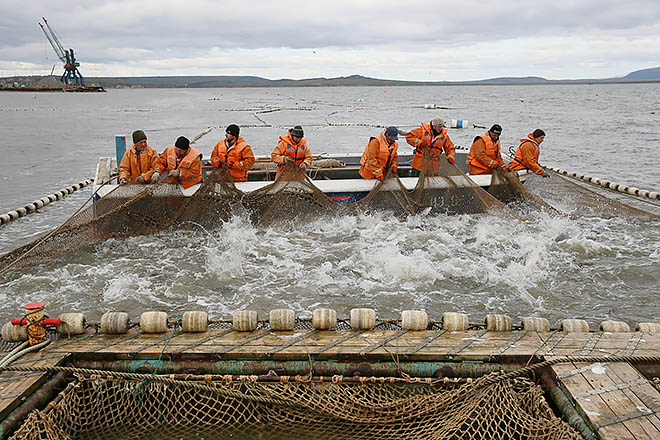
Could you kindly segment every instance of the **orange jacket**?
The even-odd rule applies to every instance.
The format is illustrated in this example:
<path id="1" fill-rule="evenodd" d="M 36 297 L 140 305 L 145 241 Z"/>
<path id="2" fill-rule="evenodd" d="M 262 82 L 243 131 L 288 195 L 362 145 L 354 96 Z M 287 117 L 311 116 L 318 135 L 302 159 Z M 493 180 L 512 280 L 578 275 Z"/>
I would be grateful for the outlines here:
<path id="1" fill-rule="evenodd" d="M 227 148 L 227 139 L 224 139 L 217 143 L 212 152 L 211 157 L 211 162 L 215 167 L 219 167 L 221 161 L 226 162 L 231 165 L 230 172 L 232 179 L 236 182 L 248 181 L 248 172 L 255 163 L 255 158 L 250 146 L 245 142 L 243 138 L 239 136 L 235 143 L 231 147 Z"/>
<path id="2" fill-rule="evenodd" d="M 137 183 L 136 179 L 140 176 L 144 177 L 145 183 L 149 183 L 154 170 L 156 168 L 158 160 L 158 153 L 148 145 L 144 151 L 138 151 L 134 144 L 125 153 L 120 164 L 120 175 L 119 179 L 126 178 L 129 183 Z"/>
<path id="3" fill-rule="evenodd" d="M 378 135 L 370 138 L 369 142 L 364 151 L 360 162 L 361 166 L 359 173 L 364 179 L 374 179 L 383 180 L 390 168 L 396 174 L 398 161 L 398 144 L 395 140 L 389 147 L 382 133 Z"/>
<path id="4" fill-rule="evenodd" d="M 202 153 L 194 147 L 190 147 L 185 155 L 181 160 L 176 157 L 176 146 L 168 146 L 160 156 L 158 161 L 157 168 L 161 175 L 173 170 L 179 170 L 181 174 L 178 178 L 168 178 L 168 184 L 180 183 L 186 189 L 197 183 L 202 182 L 202 166 L 201 161 Z"/>
<path id="5" fill-rule="evenodd" d="M 422 123 L 420 127 L 408 132 L 406 139 L 407 143 L 415 148 L 415 154 L 410 167 L 421 171 L 422 159 L 426 153 L 427 158 L 435 162 L 429 171 L 436 172 L 439 165 L 437 159 L 442 153 L 443 148 L 447 157 L 455 158 L 455 148 L 447 133 L 447 129 L 443 128 L 439 135 L 434 135 L 430 124 Z"/>
<path id="6" fill-rule="evenodd" d="M 298 144 L 294 143 L 290 135 L 284 136 L 280 136 L 280 141 L 271 154 L 271 160 L 279 165 L 276 178 L 280 175 L 284 167 L 286 156 L 292 157 L 296 165 L 300 166 L 304 163 L 308 168 L 312 162 L 312 155 L 306 143 L 306 139 L 302 137 Z"/>
<path id="7" fill-rule="evenodd" d="M 468 165 L 468 170 L 469 174 L 492 174 L 492 170 L 498 165 L 504 165 L 500 150 L 500 140 L 494 143 L 487 132 L 475 138 L 472 144 L 466 161 Z"/>
<path id="8" fill-rule="evenodd" d="M 544 169 L 538 164 L 538 160 L 540 153 L 540 149 L 539 145 L 535 140 L 531 132 L 527 137 L 520 140 L 520 144 L 514 156 L 516 158 L 510 162 L 507 166 L 508 171 L 514 171 L 528 169 L 538 175 L 542 175 L 544 173 Z"/>

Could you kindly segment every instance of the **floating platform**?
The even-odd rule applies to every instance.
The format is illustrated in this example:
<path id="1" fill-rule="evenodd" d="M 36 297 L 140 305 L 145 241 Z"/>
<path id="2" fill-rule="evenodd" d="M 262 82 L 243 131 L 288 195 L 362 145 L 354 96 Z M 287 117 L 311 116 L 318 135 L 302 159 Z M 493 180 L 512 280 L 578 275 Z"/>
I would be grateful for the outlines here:
<path id="1" fill-rule="evenodd" d="M 121 334 L 101 334 L 102 324 L 87 324 L 82 335 L 49 332 L 52 342 L 40 351 L 28 354 L 12 363 L 11 368 L 38 367 L 61 367 L 176 376 L 244 376 L 268 378 L 301 377 L 310 374 L 328 382 L 359 380 L 368 381 L 374 378 L 406 378 L 414 381 L 477 378 L 493 373 L 531 375 L 542 385 L 555 410 L 585 438 L 614 439 L 660 439 L 660 394 L 654 383 L 660 375 L 660 334 L 654 324 L 638 324 L 639 331 L 630 331 L 625 323 L 605 322 L 602 327 L 611 331 L 590 331 L 581 320 L 564 320 L 558 329 L 543 328 L 536 317 L 515 328 L 510 319 L 501 315 L 489 315 L 482 324 L 468 324 L 466 315 L 456 314 L 451 322 L 416 322 L 405 316 L 400 320 L 379 320 L 366 325 L 360 319 L 323 321 L 323 314 L 315 311 L 312 319 L 296 318 L 292 329 L 274 330 L 268 321 L 256 321 L 256 314 L 234 316 L 234 321 L 211 321 L 199 331 L 191 332 L 180 321 L 165 317 L 166 328 L 143 322 L 141 326 L 134 322 Z M 56 405 L 53 400 L 62 388 L 63 372 L 40 370 L 31 371 L 3 371 L 0 375 L 0 417 L 3 438 L 18 427 L 30 411 Z M 8 353 L 17 343 L 2 342 L 1 350 Z"/>

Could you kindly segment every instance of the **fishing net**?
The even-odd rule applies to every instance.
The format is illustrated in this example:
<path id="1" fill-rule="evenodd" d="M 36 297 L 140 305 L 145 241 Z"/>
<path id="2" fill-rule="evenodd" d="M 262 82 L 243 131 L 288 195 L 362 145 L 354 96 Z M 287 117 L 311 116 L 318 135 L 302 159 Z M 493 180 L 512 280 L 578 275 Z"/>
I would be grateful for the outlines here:
<path id="1" fill-rule="evenodd" d="M 549 177 L 545 179 L 538 179 L 533 185 L 535 190 L 545 199 L 551 200 L 562 207 L 562 209 L 575 216 L 608 218 L 619 217 L 638 219 L 644 221 L 660 221 L 660 215 L 630 206 L 613 198 L 608 197 L 581 185 L 553 172 L 549 172 Z"/>
<path id="2" fill-rule="evenodd" d="M 304 169 L 292 164 L 288 164 L 283 169 L 279 177 L 271 184 L 244 195 L 244 205 L 247 210 L 254 225 L 272 225 L 278 222 L 305 222 L 322 215 L 337 213 L 341 207 L 330 199 L 311 182 Z"/>
<path id="3" fill-rule="evenodd" d="M 453 214 L 471 214 L 489 212 L 508 217 L 515 217 L 514 213 L 501 201 L 478 185 L 456 165 L 448 162 L 447 158 L 432 151 L 426 150 L 423 154 L 418 181 L 412 193 L 412 198 L 418 207 L 425 209 L 430 209 L 430 213 Z M 507 181 L 499 184 L 506 185 Z"/>
<path id="4" fill-rule="evenodd" d="M 562 215 L 562 213 L 553 207 L 532 191 L 525 187 L 521 182 L 517 173 L 504 170 L 501 166 L 493 171 L 490 188 L 488 192 L 498 199 L 506 203 L 514 203 L 518 202 L 523 203 L 537 210 L 547 212 L 556 215 Z"/>
<path id="5" fill-rule="evenodd" d="M 45 236 L 0 257 L 0 275 L 12 269 L 35 264 L 49 258 L 61 256 L 91 246 L 109 238 L 118 238 L 159 233 L 169 228 L 214 228 L 229 220 L 232 215 L 245 213 L 255 226 L 290 225 L 313 220 L 326 215 L 352 215 L 364 212 L 389 211 L 402 218 L 420 213 L 461 214 L 492 211 L 499 215 L 512 216 L 513 211 L 477 185 L 457 167 L 448 163 L 444 157 L 432 159 L 432 170 L 428 171 L 425 165 L 419 180 L 408 176 L 401 179 L 396 173 L 389 173 L 383 181 L 360 179 L 357 166 L 348 167 L 336 160 L 318 161 L 307 171 L 292 164 L 285 166 L 277 179 L 271 183 L 261 185 L 255 190 L 242 192 L 236 186 L 227 167 L 210 170 L 198 190 L 185 195 L 178 185 L 120 185 L 93 203 L 88 203 L 62 225 Z M 332 199 L 317 186 L 322 180 L 353 179 L 354 185 L 364 185 L 363 197 L 351 202 L 340 203 Z M 267 179 L 277 171 L 267 169 L 258 172 L 257 177 Z M 411 169 L 400 170 L 405 175 Z M 408 189 L 402 180 L 407 180 Z"/>
<path id="6" fill-rule="evenodd" d="M 388 172 L 383 180 L 376 183 L 372 190 L 362 199 L 357 202 L 353 207 L 357 211 L 370 212 L 387 210 L 393 212 L 397 217 L 402 218 L 417 213 L 420 207 L 410 198 L 407 190 L 397 175 L 390 171 Z"/>
<path id="7" fill-rule="evenodd" d="M 116 439 L 207 439 L 216 438 L 255 439 L 344 439 L 348 440 L 375 439 L 543 439 L 547 440 L 582 439 L 581 435 L 556 416 L 548 405 L 539 386 L 523 378 L 484 383 L 486 377 L 475 380 L 446 379 L 442 380 L 378 378 L 353 379 L 351 383 L 343 382 L 343 378 L 271 377 L 271 382 L 260 381 L 258 376 L 187 376 L 179 380 L 146 382 L 104 377 L 77 378 L 45 411 L 34 410 L 11 438 L 31 440 Z"/>

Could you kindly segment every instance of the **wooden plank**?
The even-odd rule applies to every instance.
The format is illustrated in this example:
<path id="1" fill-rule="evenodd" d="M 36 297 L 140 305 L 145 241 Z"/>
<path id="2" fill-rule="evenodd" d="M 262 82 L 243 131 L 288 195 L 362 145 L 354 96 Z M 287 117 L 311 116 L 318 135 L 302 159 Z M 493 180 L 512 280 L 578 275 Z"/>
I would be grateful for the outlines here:
<path id="1" fill-rule="evenodd" d="M 555 331 L 548 336 L 544 338 L 542 334 L 538 334 L 544 342 L 543 346 L 538 349 L 538 355 L 554 355 L 554 350 L 557 345 L 562 341 L 566 333 L 559 331 Z"/>
<path id="2" fill-rule="evenodd" d="M 628 384 L 633 385 L 620 390 L 624 395 L 636 409 L 636 410 L 644 415 L 634 420 L 646 434 L 647 438 L 660 439 L 660 431 L 655 423 L 657 422 L 658 411 L 660 411 L 660 394 L 634 367 L 627 363 L 612 363 L 608 369 L 608 375 L 615 383 Z"/>
<path id="3" fill-rule="evenodd" d="M 660 433 L 654 423 L 655 417 L 654 412 L 656 408 L 660 410 L 660 395 L 633 367 L 626 363 L 606 363 L 604 364 L 574 364 L 589 367 L 578 374 L 565 376 L 572 371 L 565 372 L 560 380 L 575 398 L 578 405 L 589 418 L 590 423 L 602 439 L 618 439 L 623 438 L 646 439 L 655 439 L 660 438 Z M 650 403 L 645 405 L 635 393 L 641 393 Z M 651 404 L 658 404 L 654 409 Z M 648 418 L 653 415 L 653 421 Z"/>
<path id="4" fill-rule="evenodd" d="M 553 370 L 558 377 L 563 377 L 557 381 L 567 390 L 570 395 L 579 395 L 595 390 L 593 386 L 582 373 L 574 374 L 575 370 L 594 365 L 586 363 L 564 363 L 551 366 Z M 581 399 L 575 399 L 576 407 L 595 432 L 597 430 L 596 425 L 597 421 L 612 417 L 616 415 L 599 394 L 594 396 Z M 606 432 L 607 437 L 603 437 L 602 433 L 598 432 L 600 436 L 601 440 L 618 439 L 633 439 L 632 433 L 623 425 L 611 425 Z"/>

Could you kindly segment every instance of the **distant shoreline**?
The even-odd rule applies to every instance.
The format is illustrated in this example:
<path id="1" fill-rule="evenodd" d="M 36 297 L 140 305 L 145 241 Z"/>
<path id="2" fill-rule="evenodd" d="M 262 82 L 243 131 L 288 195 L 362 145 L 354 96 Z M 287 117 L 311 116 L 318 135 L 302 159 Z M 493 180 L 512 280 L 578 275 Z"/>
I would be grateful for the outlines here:
<path id="1" fill-rule="evenodd" d="M 106 89 L 173 88 L 261 88 L 320 87 L 432 87 L 453 86 L 550 85 L 585 85 L 608 84 L 633 84 L 660 83 L 660 78 L 632 78 L 628 77 L 599 79 L 549 80 L 538 77 L 512 77 L 496 78 L 474 81 L 439 81 L 435 82 L 388 80 L 365 77 L 357 75 L 347 77 L 329 78 L 316 78 L 296 80 L 290 79 L 269 80 L 264 78 L 247 76 L 172 76 L 150 77 L 87 77 L 87 84 L 95 84 Z M 7 91 L 26 89 L 33 91 L 39 91 L 40 82 L 45 78 L 49 80 L 53 77 L 34 76 L 30 77 L 18 77 L 0 78 L 0 82 L 5 85 L 0 90 Z M 46 88 L 55 89 L 54 84 L 49 84 Z"/>

